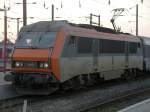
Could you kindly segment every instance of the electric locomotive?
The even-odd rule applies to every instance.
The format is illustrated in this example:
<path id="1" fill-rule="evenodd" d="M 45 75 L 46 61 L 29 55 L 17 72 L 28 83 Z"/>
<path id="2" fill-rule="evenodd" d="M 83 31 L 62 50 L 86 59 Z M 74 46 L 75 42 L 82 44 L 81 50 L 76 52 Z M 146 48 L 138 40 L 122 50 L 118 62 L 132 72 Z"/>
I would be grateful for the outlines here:
<path id="1" fill-rule="evenodd" d="M 28 25 L 22 28 L 17 39 L 12 55 L 12 68 L 11 73 L 4 78 L 8 81 L 12 81 L 12 83 L 17 89 L 17 90 L 23 94 L 49 94 L 54 91 L 62 87 L 75 87 L 73 86 L 92 84 L 99 81 L 104 80 L 109 80 L 119 78 L 121 77 L 126 78 L 131 76 L 135 76 L 137 71 L 143 71 L 143 53 L 142 44 L 140 38 L 127 34 L 113 32 L 112 30 L 106 28 L 104 29 L 95 26 L 85 25 L 81 25 L 71 24 L 66 21 L 43 21 Z"/>

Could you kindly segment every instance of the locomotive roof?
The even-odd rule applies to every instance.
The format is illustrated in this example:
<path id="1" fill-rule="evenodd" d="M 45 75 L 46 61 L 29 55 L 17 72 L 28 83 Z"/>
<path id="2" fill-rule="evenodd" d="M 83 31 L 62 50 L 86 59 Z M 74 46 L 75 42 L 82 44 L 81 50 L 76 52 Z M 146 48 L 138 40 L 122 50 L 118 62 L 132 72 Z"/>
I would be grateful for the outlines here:
<path id="1" fill-rule="evenodd" d="M 48 21 L 39 21 L 41 22 L 37 22 L 29 25 L 24 26 L 21 30 L 21 32 L 44 32 L 55 31 L 56 29 L 56 31 L 61 27 L 69 27 L 69 24 L 65 24 L 68 22 L 64 21 L 56 21 L 52 22 Z"/>
<path id="2" fill-rule="evenodd" d="M 28 25 L 22 28 L 21 31 L 22 32 L 42 32 L 57 31 L 61 28 L 64 28 L 67 33 L 73 36 L 85 37 L 89 37 L 105 39 L 118 40 L 123 41 L 127 41 L 140 42 L 140 39 L 135 36 L 127 34 L 121 33 L 117 33 L 113 30 L 108 28 L 93 26 L 81 24 L 76 24 L 68 23 L 68 22 L 64 20 L 65 21 L 52 21 L 54 22 L 46 21 L 42 21 Z"/>
<path id="3" fill-rule="evenodd" d="M 140 37 L 143 41 L 144 45 L 150 45 L 150 37 L 148 37 L 140 36 Z"/>

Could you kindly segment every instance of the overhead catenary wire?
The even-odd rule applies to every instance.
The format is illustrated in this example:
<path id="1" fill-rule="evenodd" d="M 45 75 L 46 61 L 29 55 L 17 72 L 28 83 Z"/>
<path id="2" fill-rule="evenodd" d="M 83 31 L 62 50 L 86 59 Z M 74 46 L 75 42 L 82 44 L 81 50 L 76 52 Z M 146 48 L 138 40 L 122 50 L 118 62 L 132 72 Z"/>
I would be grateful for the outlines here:
<path id="1" fill-rule="evenodd" d="M 108 7 L 109 9 L 114 8 L 117 6 L 115 5 L 114 4 L 115 0 L 106 0 L 108 1 L 101 0 L 103 1 L 95 0 L 86 0 L 92 2 L 94 4 L 98 4 L 102 6 L 107 8 Z M 86 5 L 90 5 L 89 6 L 92 4 L 84 4 L 84 0 L 76 0 L 76 4 L 78 4 L 78 6 L 76 7 L 80 8 L 81 11 L 82 9 L 82 12 L 86 12 L 86 7 L 87 9 Z M 66 5 L 63 0 L 56 0 L 60 3 L 56 4 L 57 10 L 58 11 L 61 11 L 59 12 L 58 12 L 59 14 L 62 13 L 61 10 L 64 10 L 60 8 L 62 8 L 66 7 Z M 40 4 L 44 1 L 47 1 L 45 0 L 41 1 L 37 1 L 37 4 L 38 5 L 29 6 L 31 9 L 31 7 L 35 9 L 35 10 L 39 8 L 38 6 L 36 6 L 39 5 L 40 7 L 41 9 L 43 6 L 43 4 Z M 73 18 L 74 20 L 79 19 L 79 17 L 75 16 L 69 17 L 63 17 L 63 15 L 61 16 L 60 14 L 59 17 L 56 19 L 66 18 L 67 20 L 67 18 L 71 20 Z M 12 10 L 8 11 L 10 12 L 9 14 L 15 13 L 13 14 L 19 15 L 19 12 Z M 97 9 L 98 9 L 101 14 L 101 17 L 105 17 L 103 16 L 104 12 L 102 11 L 97 7 L 94 8 Z M 14 6 L 14 4 L 16 2 L 13 1 L 11 1 L 11 7 L 12 8 L 14 9 L 15 4 Z M 134 0 L 136 5 L 136 3 L 141 3 L 140 1 L 142 0 Z M 129 12 L 129 15 L 128 12 L 125 13 L 128 15 L 135 16 L 131 13 L 133 12 Z M 35 16 L 35 20 L 31 20 L 33 21 L 37 21 L 41 19 L 42 18 L 36 18 Z M 142 15 L 141 19 L 142 17 L 143 19 L 145 18 L 146 20 L 149 18 Z M 47 15 L 47 18 L 46 15 L 44 19 L 50 20 L 50 17 L 49 19 Z M 143 5 L 145 6 L 145 1 L 143 0 Z M 84 19 L 86 19 L 83 15 L 81 18 L 81 20 L 83 16 L 83 20 Z M 50 8 L 49 7 L 48 11 L 52 10 Z M 51 6 L 49 4 L 51 3 L 49 2 L 47 5 Z M 146 4 L 147 5 L 146 7 L 148 8 L 150 7 Z M 110 2 L 110 4 L 107 3 Z M 85 15 L 88 16 L 88 14 Z M 31 14 L 30 11 L 29 13 Z M 47 13 L 49 12 L 44 12 Z M 107 16 L 109 17 L 108 14 Z M 13 4 L 12 2 L 13 2 L 14 2 Z M 146 15 L 145 13 L 144 15 Z M 81 4 L 81 7 L 80 6 Z"/>

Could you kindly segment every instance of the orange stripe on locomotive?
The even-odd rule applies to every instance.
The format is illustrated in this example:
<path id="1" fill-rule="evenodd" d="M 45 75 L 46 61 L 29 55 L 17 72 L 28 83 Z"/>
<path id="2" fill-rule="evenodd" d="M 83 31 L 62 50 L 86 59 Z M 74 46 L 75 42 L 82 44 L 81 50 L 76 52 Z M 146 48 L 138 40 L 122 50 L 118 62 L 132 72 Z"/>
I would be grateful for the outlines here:
<path id="1" fill-rule="evenodd" d="M 63 46 L 65 39 L 65 34 L 66 34 L 64 29 L 62 28 L 61 28 L 58 33 L 57 36 L 54 47 L 53 52 L 51 58 L 52 71 L 58 80 L 61 80 L 60 63 L 59 61 L 61 54 L 61 52 L 63 48 Z"/>

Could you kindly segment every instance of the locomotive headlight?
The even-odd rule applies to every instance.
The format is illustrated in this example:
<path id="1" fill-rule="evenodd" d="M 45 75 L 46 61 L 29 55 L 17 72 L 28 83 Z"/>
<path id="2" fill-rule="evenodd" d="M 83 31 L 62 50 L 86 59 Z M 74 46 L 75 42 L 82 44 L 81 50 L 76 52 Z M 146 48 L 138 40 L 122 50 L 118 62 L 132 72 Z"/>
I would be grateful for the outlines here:
<path id="1" fill-rule="evenodd" d="M 45 63 L 40 63 L 39 66 L 41 68 L 48 68 L 48 66 L 49 66 L 47 62 L 43 62 Z"/>
<path id="2" fill-rule="evenodd" d="M 48 63 L 44 63 L 44 68 L 48 68 Z"/>
<path id="3" fill-rule="evenodd" d="M 44 67 L 44 64 L 42 63 L 40 63 L 39 67 L 42 68 Z"/>
<path id="4" fill-rule="evenodd" d="M 18 63 L 17 61 L 15 64 L 16 67 L 19 67 L 20 65 L 19 61 Z"/>
<path id="5" fill-rule="evenodd" d="M 18 67 L 22 67 L 23 66 L 23 62 L 15 62 L 15 66 Z"/>

